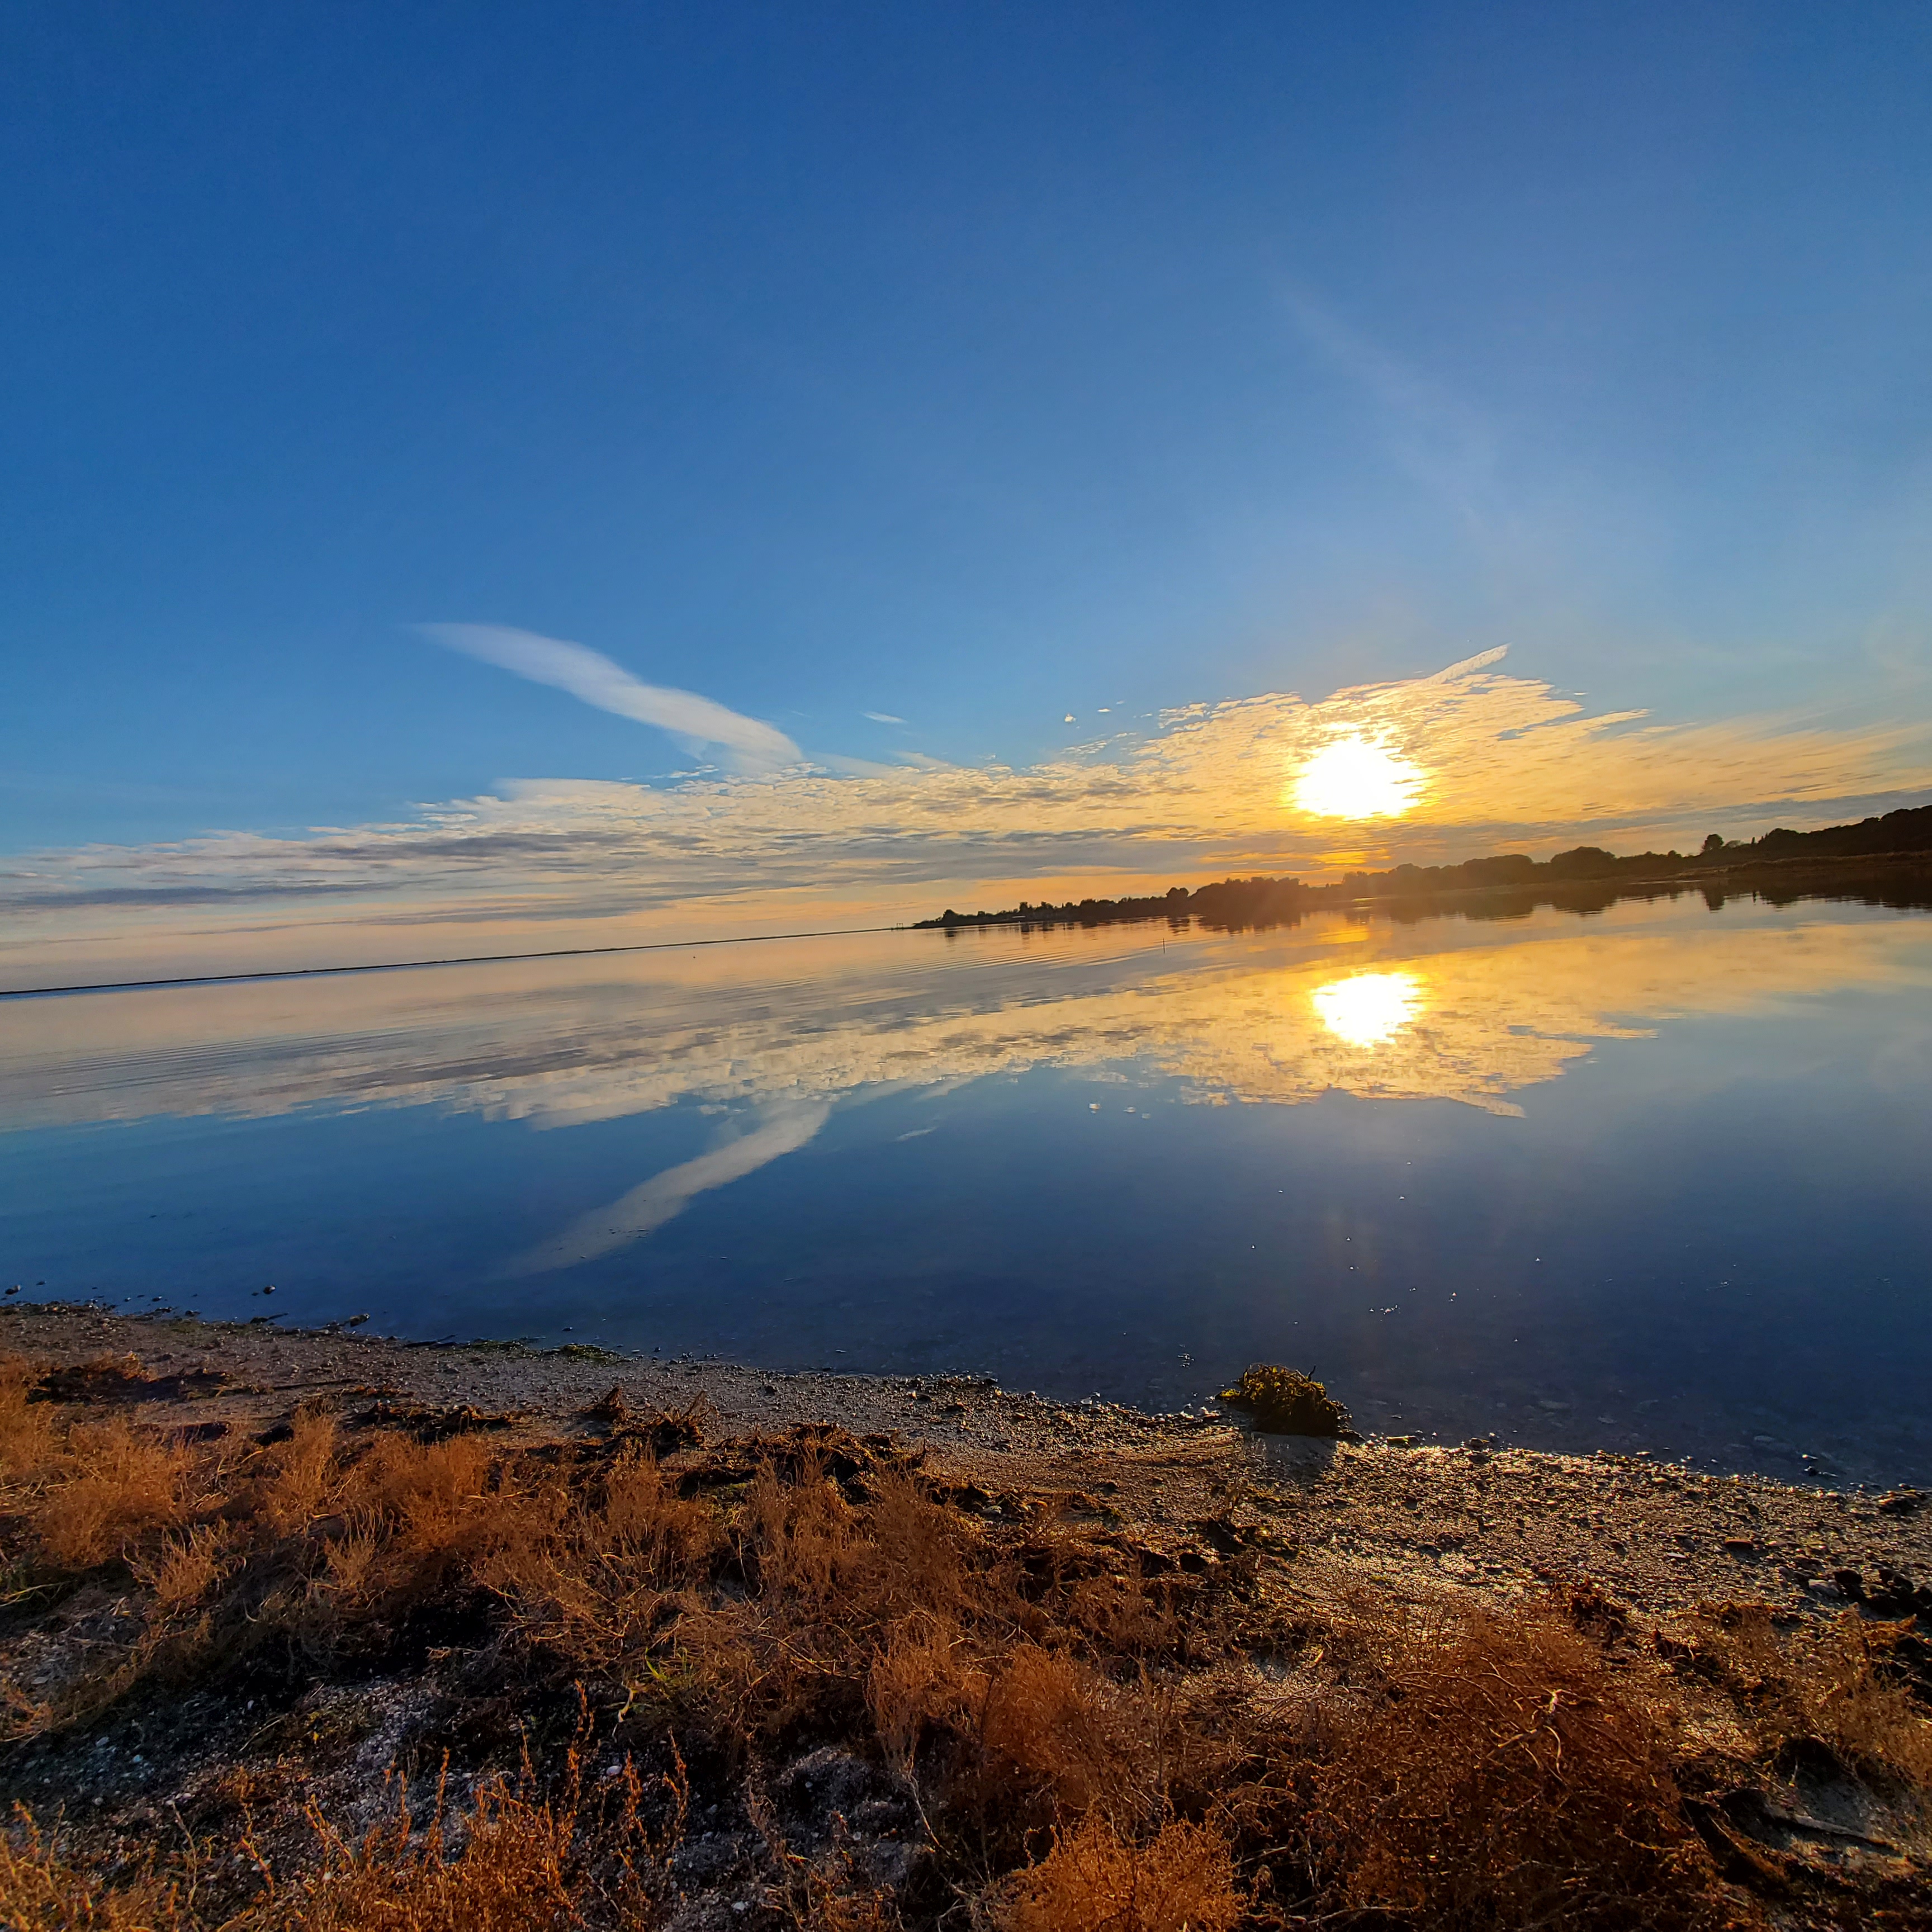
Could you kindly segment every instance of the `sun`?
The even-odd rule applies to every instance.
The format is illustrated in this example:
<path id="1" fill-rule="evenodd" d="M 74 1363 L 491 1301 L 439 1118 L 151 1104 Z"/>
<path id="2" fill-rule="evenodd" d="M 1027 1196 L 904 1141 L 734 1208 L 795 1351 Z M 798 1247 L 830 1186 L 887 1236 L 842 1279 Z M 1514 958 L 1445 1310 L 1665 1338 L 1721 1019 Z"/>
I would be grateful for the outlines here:
<path id="1" fill-rule="evenodd" d="M 1312 816 L 1354 819 L 1401 817 L 1414 807 L 1425 778 L 1421 768 L 1377 741 L 1353 735 L 1334 739 L 1308 758 L 1295 776 L 1292 788 L 1293 803 L 1299 810 Z"/>
<path id="2" fill-rule="evenodd" d="M 1360 974 L 1324 986 L 1311 994 L 1312 1002 L 1324 1026 L 1348 1045 L 1370 1050 L 1387 1043 L 1417 1017 L 1422 1004 L 1422 982 L 1415 974 L 1403 971 Z"/>

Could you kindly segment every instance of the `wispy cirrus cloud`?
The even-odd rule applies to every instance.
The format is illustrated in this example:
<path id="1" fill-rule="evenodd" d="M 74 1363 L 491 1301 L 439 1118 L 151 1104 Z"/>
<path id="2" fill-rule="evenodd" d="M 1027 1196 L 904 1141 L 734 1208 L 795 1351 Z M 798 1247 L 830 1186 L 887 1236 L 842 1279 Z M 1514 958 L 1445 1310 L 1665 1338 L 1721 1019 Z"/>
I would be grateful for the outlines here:
<path id="1" fill-rule="evenodd" d="M 1282 308 L 1304 343 L 1328 364 L 1358 386 L 1372 402 L 1392 458 L 1404 472 L 1473 524 L 1486 524 L 1498 514 L 1498 436 L 1488 416 L 1444 382 L 1356 331 L 1334 311 L 1306 292 L 1291 288 L 1282 291 Z"/>
<path id="2" fill-rule="evenodd" d="M 747 717 L 697 693 L 644 683 L 608 657 L 583 645 L 503 626 L 438 622 L 417 626 L 419 632 L 447 646 L 539 683 L 560 688 L 597 708 L 664 730 L 693 751 L 716 746 L 742 771 L 770 772 L 802 762 L 802 753 L 790 738 L 767 723 Z"/>

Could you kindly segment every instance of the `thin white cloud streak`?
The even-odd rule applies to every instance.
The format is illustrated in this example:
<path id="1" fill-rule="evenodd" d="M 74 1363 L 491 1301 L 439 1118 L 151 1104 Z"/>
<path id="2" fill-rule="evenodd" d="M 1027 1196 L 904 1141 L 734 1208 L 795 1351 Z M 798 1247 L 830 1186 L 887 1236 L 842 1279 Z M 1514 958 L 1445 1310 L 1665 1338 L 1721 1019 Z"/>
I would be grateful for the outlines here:
<path id="1" fill-rule="evenodd" d="M 417 626 L 421 633 L 448 647 L 535 682 L 559 688 L 598 709 L 666 730 L 694 750 L 709 745 L 722 747 L 740 770 L 752 772 L 772 772 L 802 762 L 802 753 L 790 739 L 772 726 L 738 713 L 699 694 L 644 683 L 611 660 L 582 645 L 502 626 L 437 622 Z"/>
<path id="2" fill-rule="evenodd" d="M 878 711 L 867 710 L 860 714 L 865 718 L 876 723 L 896 725 L 904 724 L 907 721 L 902 717 Z"/>
<path id="3" fill-rule="evenodd" d="M 1394 460 L 1412 480 L 1450 503 L 1473 524 L 1484 524 L 1495 518 L 1498 458 L 1498 436 L 1484 415 L 1436 380 L 1360 334 L 1324 306 L 1299 290 L 1286 290 L 1281 294 L 1284 310 L 1304 341 L 1329 364 L 1360 388 L 1375 404 Z"/>

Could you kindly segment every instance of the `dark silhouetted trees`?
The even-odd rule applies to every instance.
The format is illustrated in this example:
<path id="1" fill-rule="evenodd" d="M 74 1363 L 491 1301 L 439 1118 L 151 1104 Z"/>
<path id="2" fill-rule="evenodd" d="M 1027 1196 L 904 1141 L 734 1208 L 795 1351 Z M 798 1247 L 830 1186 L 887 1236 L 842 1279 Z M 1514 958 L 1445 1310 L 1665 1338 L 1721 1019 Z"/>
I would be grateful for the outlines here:
<path id="1" fill-rule="evenodd" d="M 1730 844 L 1713 832 L 1696 855 L 1652 852 L 1619 856 L 1600 847 L 1581 845 L 1540 862 L 1525 854 L 1493 854 L 1440 867 L 1403 863 L 1383 872 L 1353 872 L 1335 883 L 1311 886 L 1297 878 L 1252 877 L 1142 896 L 1021 905 L 1012 910 L 962 914 L 950 908 L 938 918 L 917 922 L 916 929 L 994 925 L 1083 925 L 1161 918 L 1228 930 L 1294 923 L 1313 907 L 1369 899 L 1389 902 L 1396 917 L 1420 916 L 1448 896 L 1485 896 L 1462 907 L 1470 917 L 1519 916 L 1543 903 L 1586 912 L 1600 910 L 1621 897 L 1700 885 L 1714 907 L 1743 886 L 1780 902 L 1816 888 L 1797 884 L 1808 862 L 1834 867 L 1862 857 L 1888 861 L 1921 854 L 1932 862 L 1932 806 L 1906 808 L 1854 824 L 1803 832 L 1776 827 L 1753 842 Z M 1887 904 L 1920 904 L 1932 897 L 1922 874 L 1904 878 L 1896 865 L 1852 895 Z M 1726 886 L 1708 883 L 1720 873 Z"/>

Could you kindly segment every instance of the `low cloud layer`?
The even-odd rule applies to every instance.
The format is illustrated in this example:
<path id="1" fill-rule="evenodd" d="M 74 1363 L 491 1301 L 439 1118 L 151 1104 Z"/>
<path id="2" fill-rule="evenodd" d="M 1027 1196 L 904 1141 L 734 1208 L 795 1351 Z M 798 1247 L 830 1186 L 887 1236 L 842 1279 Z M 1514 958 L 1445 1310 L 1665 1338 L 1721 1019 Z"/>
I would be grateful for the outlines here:
<path id="1" fill-rule="evenodd" d="M 1666 726 L 1635 712 L 1594 715 L 1540 681 L 1508 675 L 1492 652 L 1423 678 L 1351 688 L 1316 703 L 1286 693 L 1184 706 L 1028 768 L 925 762 L 897 768 L 788 762 L 653 785 L 570 779 L 518 782 L 496 795 L 426 806 L 409 820 L 276 838 L 238 832 L 148 847 L 88 848 L 0 865 L 0 905 L 11 930 L 0 960 L 13 985 L 38 983 L 28 956 L 62 934 L 128 944 L 198 918 L 212 948 L 244 928 L 364 934 L 359 957 L 381 957 L 384 928 L 520 925 L 538 946 L 562 922 L 615 921 L 734 908 L 740 929 L 770 913 L 786 927 L 936 910 L 946 898 L 1014 890 L 1032 897 L 1257 871 L 1320 873 L 1346 865 L 1436 860 L 1503 848 L 1546 852 L 1585 840 L 1625 850 L 1859 815 L 1932 787 L 1932 748 L 1919 722 L 1838 727 L 1776 715 Z M 796 755 L 782 734 L 687 694 L 653 691 L 580 646 L 490 631 L 494 658 L 674 730 L 735 747 L 746 766 Z M 1378 743 L 1419 773 L 1413 809 L 1402 818 L 1353 823 L 1313 818 L 1295 806 L 1294 776 L 1325 747 L 1350 734 Z M 517 950 L 500 937 L 466 950 Z"/>

